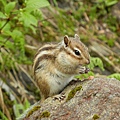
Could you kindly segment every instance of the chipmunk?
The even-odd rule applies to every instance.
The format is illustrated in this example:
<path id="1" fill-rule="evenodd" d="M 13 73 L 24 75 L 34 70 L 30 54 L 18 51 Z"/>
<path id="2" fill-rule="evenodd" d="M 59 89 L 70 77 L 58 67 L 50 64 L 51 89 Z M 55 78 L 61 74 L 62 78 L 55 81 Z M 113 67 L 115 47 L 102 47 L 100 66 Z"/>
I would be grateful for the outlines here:
<path id="1" fill-rule="evenodd" d="M 79 37 L 76 33 L 74 37 L 69 37 L 66 35 L 65 35 L 63 40 L 60 43 L 56 44 L 47 44 L 40 48 L 37 52 L 35 56 L 33 64 L 33 68 L 35 79 L 36 82 L 40 90 L 40 93 L 41 97 L 43 100 L 50 96 L 52 96 L 59 93 L 60 92 L 66 87 L 71 80 L 72 82 L 73 77 L 78 74 L 86 73 L 90 70 L 84 66 L 90 63 L 90 56 L 88 52 L 88 48 L 81 42 Z"/>

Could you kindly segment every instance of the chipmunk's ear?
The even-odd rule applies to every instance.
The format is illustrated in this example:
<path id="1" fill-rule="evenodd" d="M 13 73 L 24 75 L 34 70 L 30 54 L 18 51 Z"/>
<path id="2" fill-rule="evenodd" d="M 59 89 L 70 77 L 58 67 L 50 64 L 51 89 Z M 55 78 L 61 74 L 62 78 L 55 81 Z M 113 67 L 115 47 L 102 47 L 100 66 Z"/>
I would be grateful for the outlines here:
<path id="1" fill-rule="evenodd" d="M 80 40 L 80 38 L 76 33 L 74 36 L 75 38 Z"/>
<path id="2" fill-rule="evenodd" d="M 66 34 L 64 37 L 64 43 L 66 47 L 69 45 L 70 41 L 68 36 Z"/>

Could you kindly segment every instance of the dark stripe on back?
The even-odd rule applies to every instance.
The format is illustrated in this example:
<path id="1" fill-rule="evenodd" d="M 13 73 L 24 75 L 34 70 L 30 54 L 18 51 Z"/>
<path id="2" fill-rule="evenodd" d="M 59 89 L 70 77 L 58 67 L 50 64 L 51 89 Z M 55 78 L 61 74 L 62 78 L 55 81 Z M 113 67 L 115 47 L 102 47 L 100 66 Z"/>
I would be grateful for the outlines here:
<path id="1" fill-rule="evenodd" d="M 41 48 L 43 49 L 38 50 L 38 52 L 51 50 L 55 49 L 55 46 L 50 46 L 46 47 Z"/>
<path id="2" fill-rule="evenodd" d="M 38 50 L 34 58 L 39 54 L 41 53 L 39 52 L 46 51 L 47 51 L 55 49 L 55 47 L 53 46 L 47 46 L 49 47 L 44 47 Z"/>
<path id="3" fill-rule="evenodd" d="M 39 67 L 39 62 L 41 62 L 43 60 L 47 60 L 51 59 L 51 62 L 53 60 L 54 62 L 55 58 L 53 55 L 49 55 L 45 54 L 41 56 L 40 56 L 36 62 L 37 63 L 33 66 L 35 66 L 34 69 L 35 70 L 39 68 L 38 65 Z"/>

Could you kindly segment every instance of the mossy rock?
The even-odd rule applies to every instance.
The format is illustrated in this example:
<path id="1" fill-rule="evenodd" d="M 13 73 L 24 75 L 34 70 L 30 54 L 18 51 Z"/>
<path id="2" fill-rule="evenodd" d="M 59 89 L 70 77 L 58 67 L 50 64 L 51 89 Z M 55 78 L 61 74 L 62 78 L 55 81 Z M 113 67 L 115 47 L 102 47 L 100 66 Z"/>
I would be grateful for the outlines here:
<path id="1" fill-rule="evenodd" d="M 79 87 L 76 87 L 70 91 L 66 100 L 66 102 L 73 98 L 77 91 L 80 91 L 82 88 L 82 86 L 77 86 Z"/>

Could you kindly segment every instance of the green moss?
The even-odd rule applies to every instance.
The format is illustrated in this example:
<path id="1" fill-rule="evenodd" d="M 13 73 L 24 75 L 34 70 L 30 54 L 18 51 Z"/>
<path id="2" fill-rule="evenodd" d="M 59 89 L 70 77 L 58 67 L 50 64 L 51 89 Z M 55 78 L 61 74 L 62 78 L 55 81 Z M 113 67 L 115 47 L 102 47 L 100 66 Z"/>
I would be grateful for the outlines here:
<path id="1" fill-rule="evenodd" d="M 32 114 L 34 114 L 32 113 L 40 108 L 40 106 L 35 106 L 27 113 L 26 117 L 28 117 Z"/>
<path id="2" fill-rule="evenodd" d="M 73 98 L 76 93 L 76 92 L 81 90 L 82 86 L 77 86 L 79 87 L 76 87 L 70 91 L 66 100 L 66 102 Z"/>
<path id="3" fill-rule="evenodd" d="M 41 113 L 40 118 L 50 117 L 48 116 L 50 116 L 50 112 L 46 111 L 45 111 Z"/>
<path id="4" fill-rule="evenodd" d="M 100 118 L 96 113 L 93 117 L 93 120 L 99 119 Z"/>

